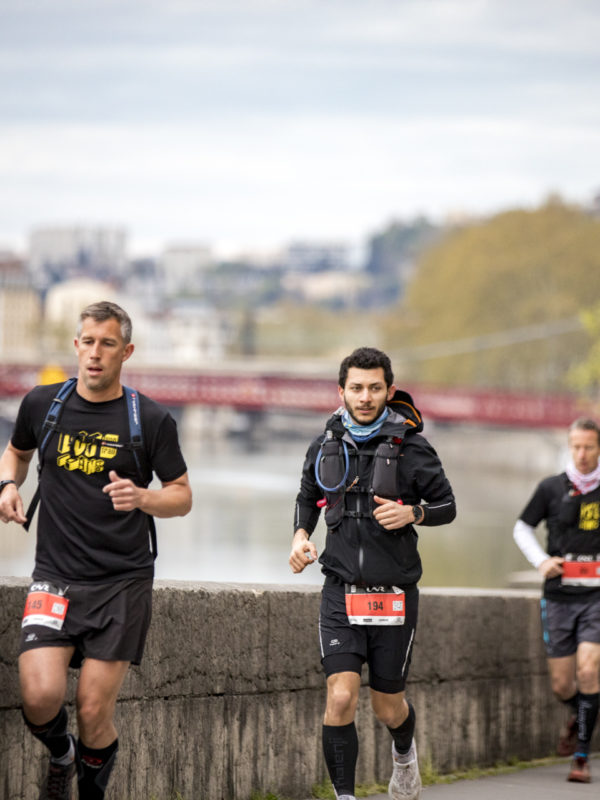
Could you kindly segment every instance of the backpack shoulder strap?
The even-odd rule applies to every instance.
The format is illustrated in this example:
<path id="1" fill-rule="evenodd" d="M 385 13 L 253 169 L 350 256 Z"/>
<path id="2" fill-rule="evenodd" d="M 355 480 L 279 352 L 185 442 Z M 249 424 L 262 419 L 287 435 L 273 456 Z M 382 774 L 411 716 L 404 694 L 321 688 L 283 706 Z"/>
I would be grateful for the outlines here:
<path id="1" fill-rule="evenodd" d="M 59 389 L 48 410 L 42 426 L 42 433 L 46 432 L 38 448 L 39 458 L 38 470 L 41 469 L 41 460 L 48 443 L 51 434 L 55 431 L 63 411 L 64 405 L 67 400 L 72 393 L 77 383 L 77 378 L 73 377 L 63 383 Z"/>
<path id="2" fill-rule="evenodd" d="M 50 438 L 55 431 L 57 427 L 66 401 L 72 393 L 77 383 L 77 378 L 71 377 L 62 384 L 47 411 L 42 427 L 42 439 L 38 448 L 38 485 L 34 495 L 29 505 L 26 515 L 26 521 L 23 525 L 24 529 L 28 531 L 39 501 L 40 494 L 39 487 L 39 477 L 43 463 L 43 456 L 48 444 Z"/>
<path id="3" fill-rule="evenodd" d="M 139 395 L 136 390 L 126 386 L 122 386 L 126 398 L 129 424 L 130 440 L 138 474 L 141 481 L 145 483 L 140 457 L 143 446 L 143 436 L 141 423 L 140 410 Z"/>
<path id="4" fill-rule="evenodd" d="M 139 395 L 136 390 L 123 385 L 123 390 L 126 396 L 131 444 L 137 471 L 140 482 L 145 486 L 147 483 L 142 466 L 141 456 L 143 453 L 143 435 L 141 421 Z M 156 530 L 155 522 L 153 516 L 147 514 L 148 518 L 151 546 L 151 551 L 155 560 L 158 554 Z"/>

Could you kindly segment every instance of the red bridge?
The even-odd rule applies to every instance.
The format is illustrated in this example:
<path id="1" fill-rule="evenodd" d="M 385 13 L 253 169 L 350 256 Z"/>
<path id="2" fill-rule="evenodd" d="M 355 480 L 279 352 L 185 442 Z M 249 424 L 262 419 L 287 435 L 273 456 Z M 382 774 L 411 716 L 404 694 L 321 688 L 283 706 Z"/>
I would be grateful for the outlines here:
<path id="1" fill-rule="evenodd" d="M 254 373 L 245 368 L 243 372 L 231 370 L 138 369 L 128 368 L 123 372 L 123 380 L 159 402 L 172 406 L 195 404 L 214 406 L 227 406 L 246 411 L 313 411 L 326 413 L 335 410 L 339 404 L 336 380 L 315 376 L 278 373 Z M 401 387 L 410 393 L 425 420 L 536 427 L 566 427 L 578 416 L 593 415 L 598 409 L 572 395 L 549 395 L 470 389 L 435 388 L 404 383 Z M 0 369 L 0 398 L 21 397 L 37 383 L 61 381 L 61 368 L 32 365 L 1 364 Z"/>

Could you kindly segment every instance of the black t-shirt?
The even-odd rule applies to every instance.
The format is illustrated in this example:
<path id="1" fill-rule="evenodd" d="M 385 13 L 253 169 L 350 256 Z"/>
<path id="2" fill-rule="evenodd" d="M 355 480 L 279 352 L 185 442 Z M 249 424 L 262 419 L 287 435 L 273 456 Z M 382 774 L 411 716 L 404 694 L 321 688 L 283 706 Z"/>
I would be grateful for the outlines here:
<path id="1" fill-rule="evenodd" d="M 600 552 L 600 488 L 585 495 L 569 496 L 572 486 L 566 474 L 562 473 L 545 479 L 540 483 L 520 516 L 521 520 L 534 528 L 545 519 L 547 530 L 547 551 L 550 556 L 564 556 L 571 554 L 592 556 Z M 559 600 L 579 599 L 583 595 L 600 592 L 597 587 L 575 586 L 562 586 L 560 577 L 545 580 L 544 596 Z"/>
<path id="2" fill-rule="evenodd" d="M 108 473 L 113 470 L 120 476 L 141 484 L 130 444 L 129 420 L 125 396 L 107 402 L 88 402 L 74 390 L 64 406 L 59 422 L 59 430 L 51 435 L 44 453 L 40 481 L 40 501 L 34 579 L 51 579 L 70 582 L 89 582 L 106 583 L 132 576 L 140 577 L 153 576 L 153 557 L 149 545 L 149 517 L 138 509 L 129 512 L 115 511 L 109 496 L 101 490 L 109 481 Z M 140 460 L 148 482 L 153 471 L 162 482 L 174 481 L 187 471 L 179 445 L 176 424 L 166 409 L 145 396 L 139 395 L 143 446 Z M 22 401 L 11 440 L 15 448 L 26 451 L 37 448 L 41 442 L 43 421 L 60 384 L 35 387 Z"/>

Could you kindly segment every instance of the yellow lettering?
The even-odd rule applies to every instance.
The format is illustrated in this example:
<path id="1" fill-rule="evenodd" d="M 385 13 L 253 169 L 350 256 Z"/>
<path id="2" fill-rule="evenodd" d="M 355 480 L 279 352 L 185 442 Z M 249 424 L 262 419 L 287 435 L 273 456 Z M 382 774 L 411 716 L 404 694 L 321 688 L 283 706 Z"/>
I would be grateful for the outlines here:
<path id="1" fill-rule="evenodd" d="M 579 525 L 580 529 L 588 531 L 597 530 L 600 526 L 600 504 L 596 501 L 591 503 L 582 503 L 580 507 L 580 520 Z"/>
<path id="2" fill-rule="evenodd" d="M 100 450 L 100 457 L 109 459 L 114 458 L 117 454 L 117 448 L 106 447 L 104 443 Z M 103 437 L 103 443 L 110 442 L 118 442 L 118 436 L 115 434 L 108 434 Z"/>
<path id="3" fill-rule="evenodd" d="M 106 446 L 102 444 L 98 447 L 99 442 L 118 442 L 119 437 L 115 434 L 108 434 L 104 437 L 99 431 L 89 435 L 84 431 L 80 431 L 80 438 L 66 434 L 59 434 L 57 465 L 71 472 L 79 470 L 88 475 L 104 471 L 105 459 L 117 456 L 117 448 Z M 100 458 L 96 457 L 100 449 Z"/>
<path id="4" fill-rule="evenodd" d="M 58 447 L 57 449 L 59 453 L 65 453 L 70 452 L 70 448 L 71 438 L 68 434 L 60 434 L 59 437 Z"/>

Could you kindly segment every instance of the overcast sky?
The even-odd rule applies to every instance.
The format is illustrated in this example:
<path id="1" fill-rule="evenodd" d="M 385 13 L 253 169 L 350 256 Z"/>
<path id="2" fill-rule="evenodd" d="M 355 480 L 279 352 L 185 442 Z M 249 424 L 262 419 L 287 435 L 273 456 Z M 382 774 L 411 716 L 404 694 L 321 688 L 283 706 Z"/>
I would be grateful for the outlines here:
<path id="1" fill-rule="evenodd" d="M 118 225 L 128 228 L 132 253 L 157 252 L 172 242 L 204 242 L 219 248 L 274 248 L 293 239 L 346 240 L 357 244 L 395 218 L 408 219 L 422 213 L 439 220 L 454 212 L 489 213 L 508 207 L 537 205 L 550 191 L 584 204 L 600 191 L 600 4 L 595 0 L 108 0 L 0 0 L 0 247 L 24 248 L 31 228 L 52 225 Z"/>

